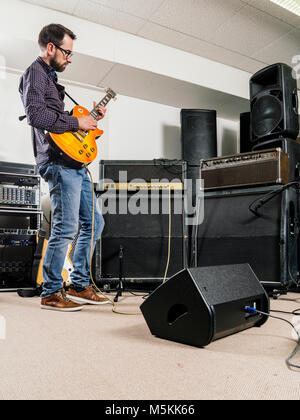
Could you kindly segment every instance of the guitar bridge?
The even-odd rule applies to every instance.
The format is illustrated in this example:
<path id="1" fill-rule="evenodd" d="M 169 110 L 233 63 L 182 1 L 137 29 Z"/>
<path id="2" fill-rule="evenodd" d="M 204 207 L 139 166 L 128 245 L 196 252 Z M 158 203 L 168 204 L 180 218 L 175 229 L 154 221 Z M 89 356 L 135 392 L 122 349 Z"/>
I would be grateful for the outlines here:
<path id="1" fill-rule="evenodd" d="M 72 133 L 75 138 L 77 138 L 77 140 L 79 140 L 82 144 L 84 141 L 84 139 L 80 137 L 77 133 L 74 132 Z"/>

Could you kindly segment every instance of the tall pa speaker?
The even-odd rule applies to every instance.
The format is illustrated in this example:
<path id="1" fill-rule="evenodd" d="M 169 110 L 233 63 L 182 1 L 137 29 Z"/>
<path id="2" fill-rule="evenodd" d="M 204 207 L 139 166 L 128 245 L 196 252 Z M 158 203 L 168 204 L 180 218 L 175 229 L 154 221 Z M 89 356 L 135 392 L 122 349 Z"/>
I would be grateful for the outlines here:
<path id="1" fill-rule="evenodd" d="M 285 136 L 293 139 L 297 138 L 299 132 L 298 109 L 297 82 L 293 77 L 292 68 L 285 64 L 279 63 L 267 67 L 256 73 L 250 80 L 251 119 L 252 133 L 252 139 L 253 143 L 259 142 L 274 137 Z"/>
<path id="2" fill-rule="evenodd" d="M 182 154 L 183 160 L 187 162 L 190 165 L 199 165 L 200 160 L 218 156 L 217 155 L 217 114 L 215 110 L 181 109 L 181 126 L 182 132 L 181 136 L 182 148 Z"/>
<path id="3" fill-rule="evenodd" d="M 141 311 L 152 334 L 161 338 L 199 347 L 203 347 L 216 340 L 252 327 L 259 327 L 267 321 L 267 316 L 255 314 L 250 316 L 243 311 L 244 306 L 254 306 L 258 310 L 269 312 L 269 298 L 248 263 L 240 265 L 216 266 L 186 269 L 178 273 L 154 291 L 141 306 Z"/>

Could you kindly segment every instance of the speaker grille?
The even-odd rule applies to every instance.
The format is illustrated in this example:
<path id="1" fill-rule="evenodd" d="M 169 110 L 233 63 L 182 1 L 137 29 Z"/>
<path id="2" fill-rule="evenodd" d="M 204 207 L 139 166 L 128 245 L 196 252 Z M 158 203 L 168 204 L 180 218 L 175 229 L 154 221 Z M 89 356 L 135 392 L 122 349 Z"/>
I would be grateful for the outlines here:
<path id="1" fill-rule="evenodd" d="M 252 111 L 252 123 L 253 131 L 256 136 L 264 136 L 272 133 L 280 123 L 283 117 L 283 113 L 282 104 L 279 99 L 271 95 L 267 95 L 260 98 L 254 103 Z"/>

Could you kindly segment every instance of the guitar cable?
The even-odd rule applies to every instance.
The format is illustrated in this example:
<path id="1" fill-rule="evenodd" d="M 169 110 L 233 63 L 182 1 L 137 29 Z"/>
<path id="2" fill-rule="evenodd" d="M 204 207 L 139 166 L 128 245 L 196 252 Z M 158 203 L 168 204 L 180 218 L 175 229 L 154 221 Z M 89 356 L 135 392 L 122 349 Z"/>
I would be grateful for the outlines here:
<path id="1" fill-rule="evenodd" d="M 167 282 L 166 281 L 169 268 L 171 253 L 171 243 L 172 221 L 172 217 L 171 198 L 171 186 L 169 186 L 169 228 L 168 247 L 168 254 L 167 263 L 164 276 L 163 283 Z"/>
<path id="2" fill-rule="evenodd" d="M 117 307 L 116 303 L 104 293 L 100 290 L 96 284 L 92 274 L 92 268 L 91 270 L 92 264 L 93 251 L 94 231 L 94 219 L 95 203 L 95 199 L 93 178 L 91 173 L 87 167 L 86 168 L 91 181 L 92 195 L 93 198 L 92 203 L 92 232 L 91 236 L 90 257 L 90 275 L 91 281 L 95 290 L 101 294 L 104 298 L 108 299 L 113 306 L 112 311 L 113 312 L 117 314 L 125 315 L 129 315 L 133 316 L 142 315 L 142 313 L 140 312 L 132 312 L 134 313 L 129 312 L 125 312 L 119 311 L 116 309 Z"/>
<path id="3" fill-rule="evenodd" d="M 86 169 L 90 178 L 92 190 L 92 198 L 93 196 L 92 203 L 92 233 L 91 237 L 90 256 L 90 275 L 91 281 L 95 290 L 101 294 L 104 298 L 108 299 L 113 306 L 112 312 L 123 315 L 130 315 L 134 316 L 143 314 L 140 312 L 133 313 L 129 312 L 123 312 L 116 310 L 117 306 L 115 302 L 111 299 L 103 292 L 100 290 L 96 284 L 92 274 L 92 268 L 91 270 L 92 264 L 93 249 L 94 229 L 94 221 L 95 201 L 95 197 L 93 185 L 94 186 L 92 174 L 86 166 Z M 169 187 L 169 224 L 168 247 L 168 254 L 166 267 L 164 275 L 163 283 L 165 283 L 167 279 L 167 275 L 168 273 L 171 255 L 171 249 L 172 227 L 172 219 L 171 196 L 171 187 Z"/>

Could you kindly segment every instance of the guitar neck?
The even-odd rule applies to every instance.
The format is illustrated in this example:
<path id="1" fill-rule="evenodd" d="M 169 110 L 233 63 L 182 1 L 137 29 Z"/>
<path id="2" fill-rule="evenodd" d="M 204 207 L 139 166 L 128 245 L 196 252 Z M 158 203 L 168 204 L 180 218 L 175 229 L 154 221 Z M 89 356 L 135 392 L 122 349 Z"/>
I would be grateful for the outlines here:
<path id="1" fill-rule="evenodd" d="M 94 108 L 90 113 L 89 115 L 96 119 L 99 117 L 99 112 L 98 114 L 97 109 L 100 105 L 101 106 L 107 107 L 106 106 L 113 97 L 109 92 Z"/>

